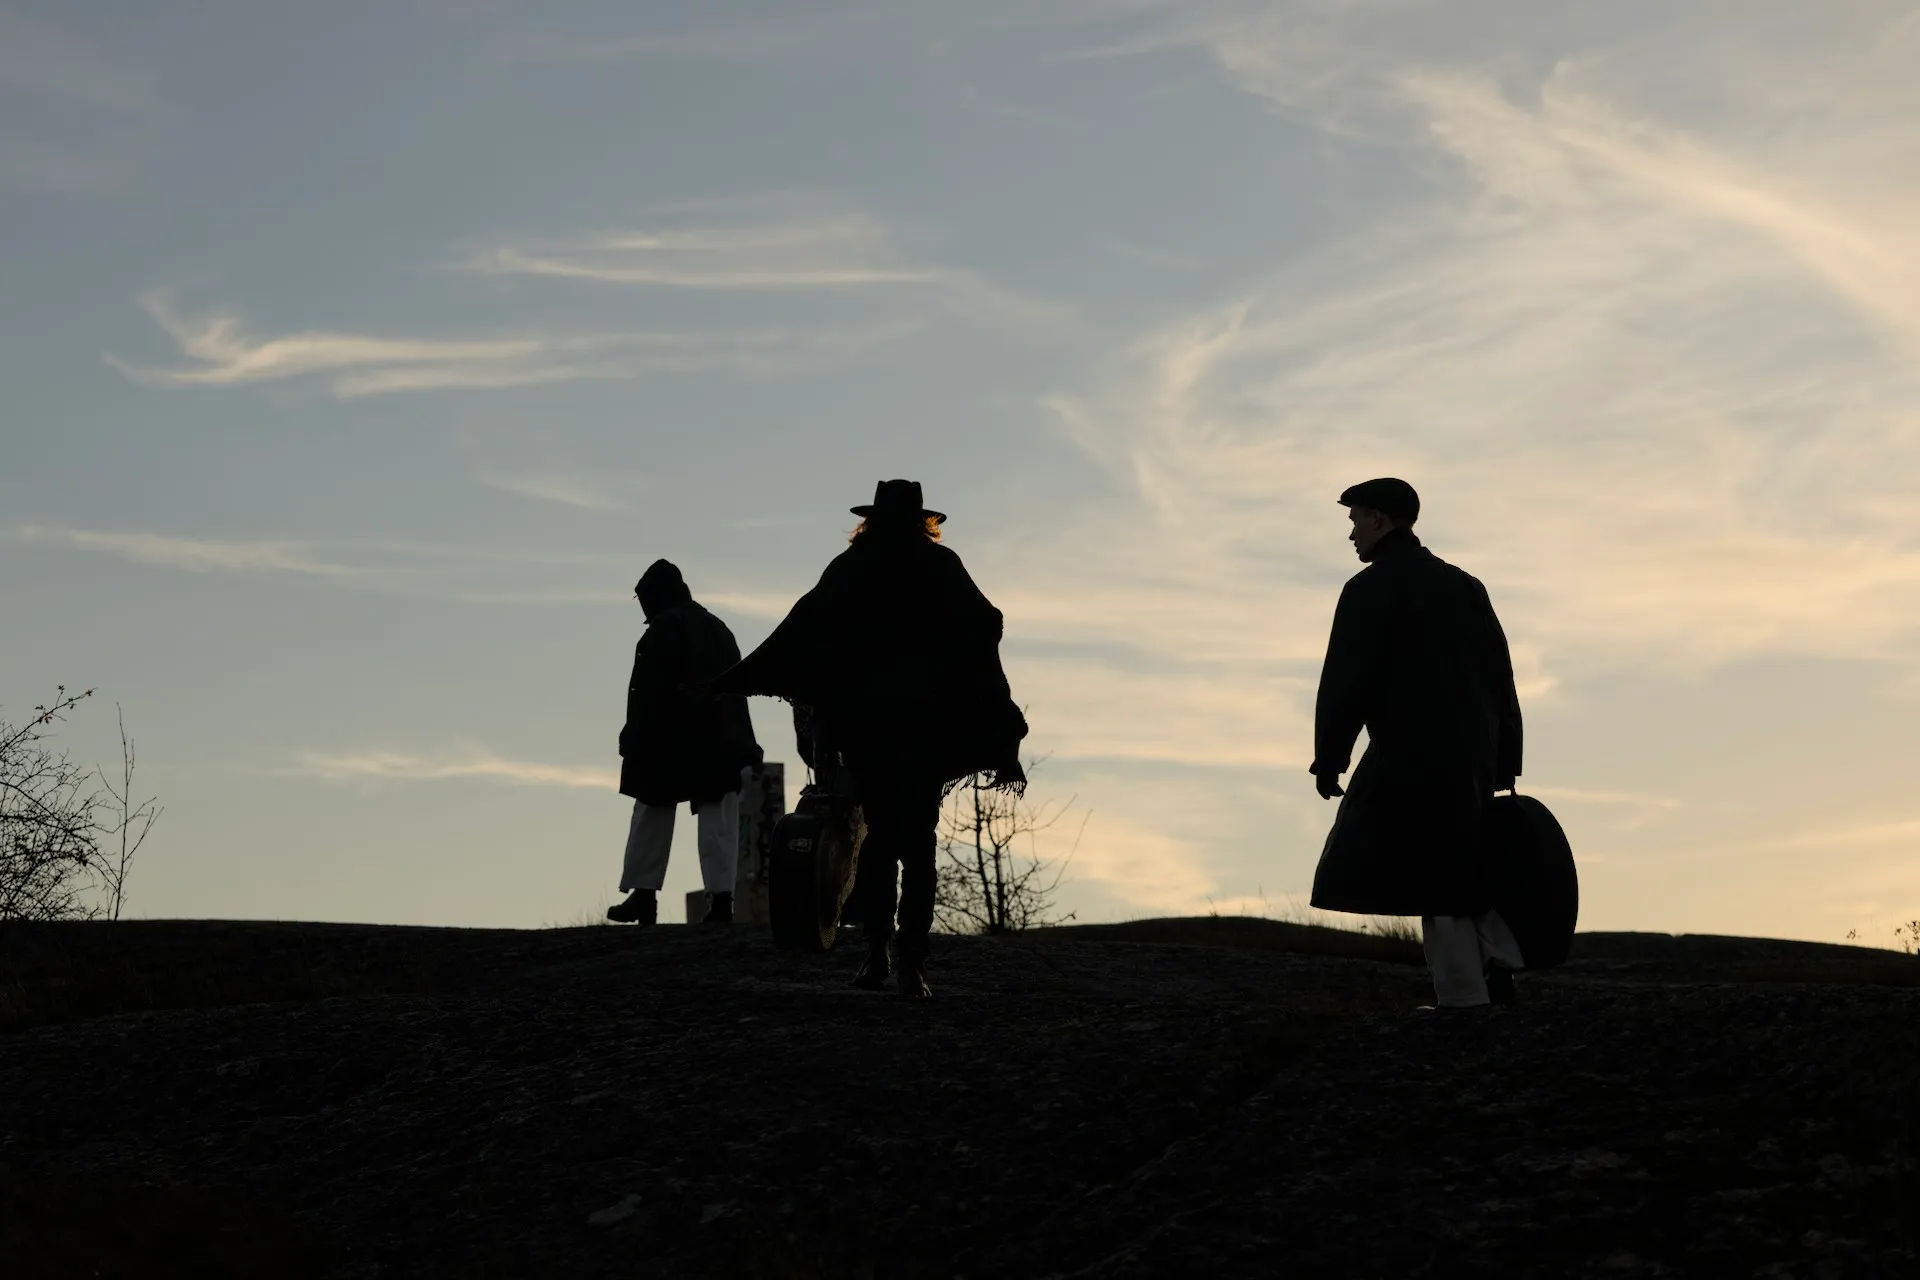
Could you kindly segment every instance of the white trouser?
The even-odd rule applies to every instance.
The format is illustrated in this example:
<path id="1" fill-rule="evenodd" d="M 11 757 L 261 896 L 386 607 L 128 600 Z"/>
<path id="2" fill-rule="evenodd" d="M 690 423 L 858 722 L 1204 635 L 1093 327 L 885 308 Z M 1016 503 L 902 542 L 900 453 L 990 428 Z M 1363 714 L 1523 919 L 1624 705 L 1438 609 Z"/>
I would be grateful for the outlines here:
<path id="1" fill-rule="evenodd" d="M 675 822 L 676 805 L 652 805 L 636 800 L 626 848 L 620 890 L 646 889 L 657 892 L 664 882 Z M 739 840 L 739 792 L 697 806 L 697 847 L 704 888 L 709 894 L 734 892 Z"/>
<path id="2" fill-rule="evenodd" d="M 1524 967 L 1517 941 L 1500 915 L 1492 910 L 1477 916 L 1423 916 L 1423 946 L 1432 977 L 1437 1005 L 1444 1007 L 1472 1007 L 1490 1003 L 1485 975 L 1490 962 L 1515 970 Z"/>

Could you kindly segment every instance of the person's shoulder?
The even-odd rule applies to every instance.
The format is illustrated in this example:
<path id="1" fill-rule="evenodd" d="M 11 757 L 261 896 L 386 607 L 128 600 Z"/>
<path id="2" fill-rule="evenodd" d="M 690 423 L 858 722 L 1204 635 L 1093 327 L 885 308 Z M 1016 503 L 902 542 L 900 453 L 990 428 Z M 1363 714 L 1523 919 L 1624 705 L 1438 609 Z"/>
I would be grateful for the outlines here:
<path id="1" fill-rule="evenodd" d="M 1385 588 L 1387 577 L 1382 565 L 1377 563 L 1370 563 L 1363 566 L 1345 581 L 1341 593 L 1342 598 L 1364 598 Z"/>
<path id="2" fill-rule="evenodd" d="M 1466 569 L 1429 552 L 1428 561 L 1428 571 L 1444 577 L 1465 590 L 1484 592 L 1484 587 L 1480 580 Z"/>
<path id="3" fill-rule="evenodd" d="M 701 627 L 731 634 L 730 629 L 725 621 L 716 613 L 697 601 L 693 601 L 686 605 L 688 622 Z"/>
<path id="4" fill-rule="evenodd" d="M 704 613 L 696 603 L 687 601 L 663 610 L 649 621 L 646 634 L 651 637 L 674 638 L 684 635 L 694 623 L 697 611 Z"/>
<path id="5" fill-rule="evenodd" d="M 1444 584 L 1441 589 L 1445 596 L 1464 603 L 1469 607 L 1490 604 L 1490 596 L 1482 581 L 1465 569 L 1436 555 L 1427 557 L 1428 564 L 1423 569 L 1435 581 Z"/>
<path id="6" fill-rule="evenodd" d="M 865 549 L 858 542 L 850 544 L 832 557 L 824 568 L 820 579 L 822 583 L 838 580 L 860 572 L 863 563 L 867 558 L 864 553 Z"/>

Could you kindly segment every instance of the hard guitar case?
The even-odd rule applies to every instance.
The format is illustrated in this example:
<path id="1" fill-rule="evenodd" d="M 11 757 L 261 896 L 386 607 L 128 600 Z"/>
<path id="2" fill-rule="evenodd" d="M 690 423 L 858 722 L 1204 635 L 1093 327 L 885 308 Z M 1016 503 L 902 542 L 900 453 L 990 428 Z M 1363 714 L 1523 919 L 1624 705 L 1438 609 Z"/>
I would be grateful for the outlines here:
<path id="1" fill-rule="evenodd" d="M 1544 969 L 1566 961 L 1577 922 L 1579 897 L 1577 873 L 1569 841 L 1557 820 L 1543 803 L 1529 795 L 1497 795 L 1488 807 L 1486 825 L 1488 848 L 1487 873 L 1491 902 L 1512 931 L 1527 969 Z"/>
<path id="2" fill-rule="evenodd" d="M 802 790 L 794 811 L 781 818 L 771 834 L 768 858 L 768 916 L 772 939 L 778 947 L 818 953 L 831 949 L 847 913 L 865 828 L 853 781 L 837 753 L 819 739 L 810 708 L 795 706 L 795 728 L 803 759 L 816 776 Z"/>

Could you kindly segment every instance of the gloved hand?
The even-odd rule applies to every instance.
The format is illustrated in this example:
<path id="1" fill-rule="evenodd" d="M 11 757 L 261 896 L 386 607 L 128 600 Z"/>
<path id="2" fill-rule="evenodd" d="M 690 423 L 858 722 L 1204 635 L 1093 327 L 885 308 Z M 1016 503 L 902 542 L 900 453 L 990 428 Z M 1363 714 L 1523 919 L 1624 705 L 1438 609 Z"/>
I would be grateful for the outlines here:
<path id="1" fill-rule="evenodd" d="M 630 729 L 624 725 L 619 734 L 618 743 L 618 754 L 624 758 L 630 754 Z"/>
<path id="2" fill-rule="evenodd" d="M 1316 789 L 1321 798 L 1330 799 L 1344 796 L 1345 792 L 1339 783 L 1339 774 L 1335 772 L 1315 772 Z"/>

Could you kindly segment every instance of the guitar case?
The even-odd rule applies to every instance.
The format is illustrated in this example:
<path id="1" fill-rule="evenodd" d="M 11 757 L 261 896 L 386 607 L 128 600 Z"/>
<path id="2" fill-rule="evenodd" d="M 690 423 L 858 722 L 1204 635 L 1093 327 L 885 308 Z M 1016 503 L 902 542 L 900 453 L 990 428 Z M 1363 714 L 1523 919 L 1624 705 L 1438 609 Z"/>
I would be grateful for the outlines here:
<path id="1" fill-rule="evenodd" d="M 771 834 L 768 858 L 768 917 L 773 942 L 782 948 L 816 953 L 831 950 L 854 904 L 850 903 L 865 826 L 854 782 L 838 751 L 823 740 L 811 707 L 796 705 L 794 715 L 796 738 L 804 761 L 815 776 L 802 790 L 794 811 L 781 818 Z"/>
<path id="2" fill-rule="evenodd" d="M 822 953 L 833 947 L 855 876 L 864 829 L 860 807 L 848 797 L 809 786 L 802 791 L 794 812 L 782 817 L 773 830 L 769 855 L 768 908 L 772 940 L 781 948 Z"/>
<path id="3" fill-rule="evenodd" d="M 1530 796 L 1507 794 L 1494 797 L 1485 815 L 1488 844 L 1487 874 L 1492 906 L 1500 913 L 1515 937 L 1528 970 L 1554 967 L 1566 961 L 1577 922 L 1579 895 L 1577 873 L 1569 841 L 1557 820 L 1542 802 Z"/>

